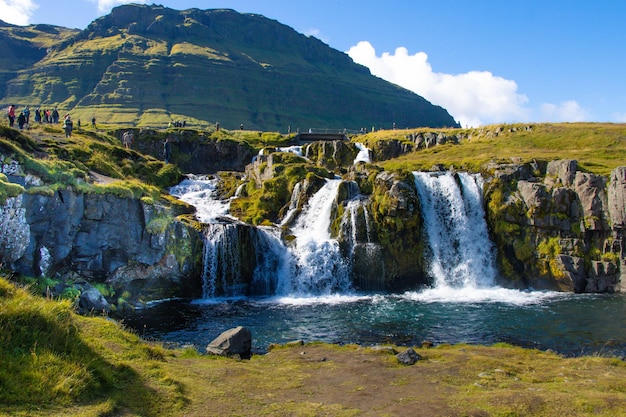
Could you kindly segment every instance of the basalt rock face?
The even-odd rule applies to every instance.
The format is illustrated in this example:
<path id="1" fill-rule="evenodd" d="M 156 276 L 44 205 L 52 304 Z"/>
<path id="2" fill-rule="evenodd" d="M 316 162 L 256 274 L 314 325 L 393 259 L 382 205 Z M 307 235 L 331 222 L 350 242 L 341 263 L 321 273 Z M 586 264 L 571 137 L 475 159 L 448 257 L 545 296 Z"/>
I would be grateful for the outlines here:
<path id="1" fill-rule="evenodd" d="M 626 187 L 626 168 L 622 167 L 615 169 L 608 178 L 578 171 L 576 161 L 572 160 L 551 161 L 543 168 L 539 164 L 495 166 L 493 177 L 489 180 L 485 193 L 488 220 L 493 238 L 498 249 L 498 260 L 504 284 L 521 288 L 548 289 L 577 292 L 614 292 L 623 290 L 624 274 L 624 198 Z"/>
<path id="2" fill-rule="evenodd" d="M 362 258 L 363 265 L 356 264 L 362 270 L 377 271 L 367 263 L 377 259 L 382 259 L 383 276 L 382 280 L 385 290 L 392 291 L 400 291 L 408 289 L 414 289 L 429 283 L 426 276 L 425 245 L 421 208 L 412 173 L 396 174 L 388 172 L 381 172 L 374 178 L 372 191 L 368 205 L 374 231 L 375 242 L 379 248 L 376 252 L 368 252 Z M 372 286 L 372 278 L 363 287 Z"/>
<path id="3" fill-rule="evenodd" d="M 161 132 L 149 129 L 130 129 L 134 136 L 133 149 L 143 154 L 150 155 L 158 159 L 163 159 L 164 141 L 168 140 L 170 144 L 171 154 L 170 162 L 177 165 L 182 172 L 198 174 L 213 174 L 219 171 L 234 171 L 243 172 L 246 165 L 250 163 L 255 155 L 255 151 L 248 143 L 231 140 L 218 140 L 208 137 L 202 132 L 190 130 L 184 130 L 168 132 Z M 116 134 L 120 139 L 126 130 L 121 130 Z"/>
<path id="4" fill-rule="evenodd" d="M 11 250 L 1 250 L 4 261 L 16 271 L 27 276 L 44 276 L 107 284 L 119 293 L 126 291 L 130 294 L 129 301 L 140 298 L 147 300 L 197 293 L 202 242 L 197 232 L 187 225 L 175 220 L 164 221 L 171 213 L 154 205 L 147 205 L 139 200 L 122 198 L 111 195 L 80 194 L 68 189 L 59 191 L 51 195 L 25 194 L 2 207 L 2 222 L 9 227 L 0 230 L 0 240 L 15 239 Z M 154 227 L 163 220 L 165 226 Z M 7 216 L 13 210 L 13 216 Z"/>

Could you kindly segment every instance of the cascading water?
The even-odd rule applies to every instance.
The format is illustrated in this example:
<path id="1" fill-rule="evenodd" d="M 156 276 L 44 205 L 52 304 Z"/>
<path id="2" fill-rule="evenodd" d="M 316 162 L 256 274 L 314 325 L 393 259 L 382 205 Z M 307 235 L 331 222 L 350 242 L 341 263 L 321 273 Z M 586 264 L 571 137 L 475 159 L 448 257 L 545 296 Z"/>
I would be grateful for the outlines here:
<path id="1" fill-rule="evenodd" d="M 345 292 L 351 288 L 347 264 L 341 254 L 338 242 L 330 237 L 331 212 L 341 180 L 335 179 L 328 181 L 309 201 L 297 219 L 292 231 L 296 239 L 291 249 L 296 261 L 295 274 L 290 280 L 284 280 L 279 292 L 283 294 L 296 294 L 300 295 L 317 294 L 328 294 L 334 292 Z"/>
<path id="2" fill-rule="evenodd" d="M 486 288 L 494 285 L 496 274 L 493 259 L 492 243 L 488 235 L 482 203 L 482 188 L 480 177 L 465 173 L 436 173 L 414 172 L 415 182 L 420 199 L 431 254 L 430 269 L 436 288 Z"/>
<path id="3" fill-rule="evenodd" d="M 370 153 L 370 149 L 369 149 L 363 144 L 359 143 L 355 143 L 355 145 L 359 151 L 353 163 L 353 164 L 357 164 L 359 162 L 371 163 Z"/>
<path id="4" fill-rule="evenodd" d="M 237 277 L 235 275 L 240 268 L 240 263 L 239 251 L 237 250 L 238 240 L 237 231 L 234 224 L 210 224 L 205 226 L 204 236 L 205 237 L 203 258 L 204 268 L 202 279 L 203 287 L 203 298 L 212 298 L 216 296 L 218 286 L 222 288 L 222 292 L 227 296 L 240 295 L 227 290 L 230 282 L 235 282 Z"/>
<path id="5" fill-rule="evenodd" d="M 188 174 L 186 179 L 179 184 L 170 188 L 169 193 L 173 196 L 188 203 L 196 208 L 196 216 L 198 220 L 204 223 L 209 223 L 213 222 L 219 217 L 228 216 L 230 204 L 229 200 L 222 200 L 217 197 L 217 179 L 206 176 L 199 176 Z"/>

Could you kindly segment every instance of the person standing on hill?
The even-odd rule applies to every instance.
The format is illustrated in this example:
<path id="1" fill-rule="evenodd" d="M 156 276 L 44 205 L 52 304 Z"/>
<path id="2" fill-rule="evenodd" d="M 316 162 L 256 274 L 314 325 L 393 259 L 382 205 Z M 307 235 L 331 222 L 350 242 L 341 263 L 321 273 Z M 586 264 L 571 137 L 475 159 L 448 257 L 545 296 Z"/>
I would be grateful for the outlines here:
<path id="1" fill-rule="evenodd" d="M 72 132 L 73 128 L 73 123 L 69 115 L 69 114 L 65 116 L 65 117 L 63 125 L 63 128 L 65 132 L 65 137 L 67 138 L 71 137 Z"/>
<path id="2" fill-rule="evenodd" d="M 169 138 L 166 138 L 164 143 L 164 147 L 163 154 L 165 163 L 169 163 L 171 156 L 171 145 L 169 141 Z"/>
<path id="3" fill-rule="evenodd" d="M 13 127 L 15 122 L 15 106 L 11 104 L 7 112 L 7 116 L 9 120 L 9 127 Z"/>
<path id="4" fill-rule="evenodd" d="M 126 150 L 127 149 L 131 149 L 133 143 L 134 137 L 132 131 L 129 130 L 124 133 L 122 137 L 122 142 Z"/>
<path id="5" fill-rule="evenodd" d="M 25 121 L 27 120 L 25 115 L 24 112 L 21 112 L 17 119 L 18 125 L 20 130 L 22 130 L 27 122 Z"/>
<path id="6" fill-rule="evenodd" d="M 59 114 L 56 108 L 54 108 L 51 114 L 52 118 L 52 123 L 56 124 L 57 123 L 59 122 Z"/>
<path id="7" fill-rule="evenodd" d="M 25 106 L 23 113 L 26 119 L 26 124 L 30 124 L 30 111 L 28 106 Z"/>

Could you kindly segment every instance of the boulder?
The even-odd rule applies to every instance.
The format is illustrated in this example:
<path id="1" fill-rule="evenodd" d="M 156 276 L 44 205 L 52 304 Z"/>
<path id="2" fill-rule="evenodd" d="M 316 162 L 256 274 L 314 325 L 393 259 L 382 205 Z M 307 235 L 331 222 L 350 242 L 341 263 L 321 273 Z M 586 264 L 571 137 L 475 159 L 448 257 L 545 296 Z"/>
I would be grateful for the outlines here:
<path id="1" fill-rule="evenodd" d="M 107 313 L 110 311 L 110 305 L 99 290 L 92 286 L 87 286 L 87 288 L 81 292 L 79 299 L 79 312 L 82 314 Z"/>
<path id="2" fill-rule="evenodd" d="M 238 355 L 243 359 L 249 359 L 251 356 L 252 338 L 250 330 L 247 327 L 240 326 L 228 330 L 219 335 L 216 339 L 209 343 L 206 349 L 207 353 L 215 355 L 226 356 L 231 356 Z"/>
<path id="3" fill-rule="evenodd" d="M 409 366 L 409 365 L 413 365 L 418 361 L 422 359 L 420 355 L 412 348 L 410 348 L 396 355 L 396 357 L 401 364 Z"/>

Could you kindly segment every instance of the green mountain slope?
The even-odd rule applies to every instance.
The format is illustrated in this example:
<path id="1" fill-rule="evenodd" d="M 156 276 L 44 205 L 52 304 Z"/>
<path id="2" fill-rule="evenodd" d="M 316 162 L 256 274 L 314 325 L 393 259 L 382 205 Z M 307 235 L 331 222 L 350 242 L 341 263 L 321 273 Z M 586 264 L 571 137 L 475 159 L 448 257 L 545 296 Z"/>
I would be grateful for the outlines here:
<path id="1" fill-rule="evenodd" d="M 356 64 L 345 54 L 335 50 L 315 38 L 305 36 L 278 22 L 259 15 L 238 13 L 232 10 L 191 10 L 178 11 L 160 6 L 127 5 L 116 8 L 108 15 L 94 21 L 84 30 L 70 37 L 58 36 L 58 42 L 39 59 L 34 54 L 32 60 L 9 70 L 0 89 L 0 103 L 49 107 L 57 106 L 84 120 L 89 120 L 94 114 L 101 122 L 159 125 L 176 119 L 204 125 L 218 122 L 226 128 L 237 128 L 242 122 L 246 129 L 271 130 L 322 128 L 344 129 L 379 128 L 431 126 L 456 126 L 454 119 L 442 108 L 431 104 L 420 96 L 371 75 L 365 67 Z M 6 27 L 0 27 L 0 34 L 11 37 Z M 41 42 L 38 35 L 31 42 Z"/>

